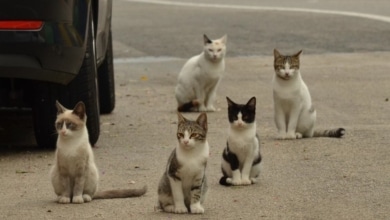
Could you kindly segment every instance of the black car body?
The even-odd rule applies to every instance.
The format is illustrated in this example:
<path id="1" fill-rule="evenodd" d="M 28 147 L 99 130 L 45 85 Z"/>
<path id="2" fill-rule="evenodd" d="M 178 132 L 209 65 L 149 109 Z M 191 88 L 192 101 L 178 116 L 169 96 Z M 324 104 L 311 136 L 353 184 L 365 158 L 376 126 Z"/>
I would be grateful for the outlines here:
<path id="1" fill-rule="evenodd" d="M 88 118 L 87 125 L 89 132 L 91 144 L 95 144 L 99 136 L 99 113 L 110 113 L 115 107 L 114 80 L 111 27 L 112 7 L 112 0 L 3 0 L 0 9 L 0 108 L 31 108 L 34 121 L 35 136 L 38 144 L 43 147 L 54 147 L 56 138 L 54 127 L 54 122 L 56 115 L 55 100 L 60 101 L 66 108 L 72 108 L 78 101 L 82 101 L 86 104 Z"/>

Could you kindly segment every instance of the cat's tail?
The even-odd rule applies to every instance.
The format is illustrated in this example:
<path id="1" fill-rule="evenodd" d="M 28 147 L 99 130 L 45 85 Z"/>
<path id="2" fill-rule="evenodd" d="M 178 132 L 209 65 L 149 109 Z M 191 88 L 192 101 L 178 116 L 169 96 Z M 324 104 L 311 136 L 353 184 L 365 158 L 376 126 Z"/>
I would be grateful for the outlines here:
<path id="1" fill-rule="evenodd" d="M 94 196 L 93 195 L 93 199 L 105 199 L 122 198 L 137 197 L 141 196 L 145 194 L 147 190 L 147 186 L 146 185 L 142 188 L 136 189 L 124 189 L 112 190 L 102 191 L 96 192 Z"/>
<path id="2" fill-rule="evenodd" d="M 225 176 L 222 176 L 219 182 L 221 185 L 228 186 L 232 186 L 231 182 L 229 181 L 228 180 L 229 177 Z"/>
<path id="3" fill-rule="evenodd" d="M 177 111 L 182 112 L 191 112 L 193 108 L 198 107 L 200 103 L 197 99 L 193 100 L 189 102 L 183 104 L 179 106 L 178 105 Z"/>
<path id="4" fill-rule="evenodd" d="M 338 138 L 342 137 L 345 133 L 345 129 L 343 128 L 335 128 L 337 129 L 321 130 L 315 130 L 314 133 L 313 137 L 329 137 Z"/>

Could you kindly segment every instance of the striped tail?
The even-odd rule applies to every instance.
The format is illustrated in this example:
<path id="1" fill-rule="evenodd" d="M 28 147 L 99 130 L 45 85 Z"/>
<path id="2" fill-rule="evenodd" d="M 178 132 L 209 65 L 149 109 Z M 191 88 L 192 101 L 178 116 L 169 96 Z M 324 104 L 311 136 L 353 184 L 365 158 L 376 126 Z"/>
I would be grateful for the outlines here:
<path id="1" fill-rule="evenodd" d="M 193 109 L 194 108 L 199 106 L 199 102 L 198 100 L 195 100 L 188 102 L 182 105 L 177 108 L 177 111 L 182 112 L 191 112 Z"/>
<path id="2" fill-rule="evenodd" d="M 338 138 L 342 137 L 345 133 L 345 129 L 343 128 L 335 128 L 337 129 L 321 130 L 315 130 L 314 133 L 313 137 L 327 137 Z"/>

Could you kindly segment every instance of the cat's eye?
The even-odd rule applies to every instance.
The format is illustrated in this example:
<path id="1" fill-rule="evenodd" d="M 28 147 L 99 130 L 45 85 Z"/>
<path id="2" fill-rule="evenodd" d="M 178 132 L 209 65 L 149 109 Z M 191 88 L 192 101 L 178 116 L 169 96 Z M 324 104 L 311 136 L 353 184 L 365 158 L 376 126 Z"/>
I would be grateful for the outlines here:
<path id="1" fill-rule="evenodd" d="M 67 124 L 66 122 L 66 127 L 71 130 L 74 130 L 76 127 L 76 125 L 72 123 L 68 122 Z"/>
<path id="2" fill-rule="evenodd" d="M 218 49 L 218 52 L 221 52 L 222 49 Z"/>
<path id="3" fill-rule="evenodd" d="M 213 52 L 213 49 L 208 49 L 209 52 Z"/>
<path id="4" fill-rule="evenodd" d="M 196 133 L 192 134 L 191 134 L 190 138 L 195 138 L 195 139 L 199 137 L 200 135 Z"/>
<path id="5" fill-rule="evenodd" d="M 59 130 L 62 128 L 63 122 L 57 122 L 56 125 L 56 129 Z"/>
<path id="6" fill-rule="evenodd" d="M 181 133 L 177 133 L 177 138 L 180 139 L 184 137 L 185 136 Z"/>

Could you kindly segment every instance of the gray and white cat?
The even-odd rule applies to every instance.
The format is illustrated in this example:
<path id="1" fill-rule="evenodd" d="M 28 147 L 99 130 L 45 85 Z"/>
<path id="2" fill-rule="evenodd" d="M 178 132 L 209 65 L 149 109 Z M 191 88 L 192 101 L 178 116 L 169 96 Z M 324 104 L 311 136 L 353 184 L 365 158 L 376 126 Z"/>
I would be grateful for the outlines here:
<path id="1" fill-rule="evenodd" d="M 55 126 L 58 133 L 57 146 L 55 154 L 55 160 L 50 172 L 51 179 L 54 191 L 58 197 L 58 203 L 80 203 L 89 202 L 93 199 L 105 199 L 116 198 L 137 197 L 146 193 L 146 186 L 141 189 L 125 189 L 119 190 L 97 191 L 99 176 L 97 168 L 94 159 L 94 155 L 89 140 L 86 124 L 87 117 L 85 111 L 85 106 L 83 102 L 77 103 L 72 111 L 67 109 L 57 101 L 56 106 L 58 111 Z"/>
<path id="2" fill-rule="evenodd" d="M 221 39 L 211 40 L 204 34 L 204 47 L 202 53 L 189 59 L 182 68 L 178 76 L 178 81 L 175 89 L 175 93 L 178 105 L 177 110 L 181 112 L 196 111 L 215 111 L 214 103 L 218 86 L 225 70 L 225 63 L 224 59 L 226 52 L 227 35 L 224 35 Z"/>
<path id="3" fill-rule="evenodd" d="M 274 118 L 278 132 L 277 139 L 296 139 L 310 137 L 342 137 L 345 133 L 345 129 L 340 128 L 325 130 L 315 130 L 316 111 L 312 104 L 310 94 L 307 86 L 303 80 L 300 73 L 300 55 L 302 50 L 293 55 L 283 55 L 276 49 L 274 49 L 274 68 L 275 72 L 273 80 Z"/>
<path id="4" fill-rule="evenodd" d="M 206 176 L 205 174 L 207 162 L 209 155 L 209 145 L 206 139 L 208 126 L 207 125 L 207 117 L 206 113 L 201 113 L 195 121 L 189 120 L 185 118 L 178 112 L 178 123 L 177 136 L 178 142 L 177 146 L 172 152 L 170 156 L 164 173 L 160 180 L 158 188 L 158 202 L 161 209 L 166 212 L 177 213 L 191 213 L 200 214 L 204 213 L 203 203 L 208 189 Z"/>
<path id="5" fill-rule="evenodd" d="M 223 175 L 219 183 L 226 186 L 235 185 L 249 185 L 257 182 L 257 178 L 260 173 L 260 163 L 262 159 L 260 152 L 260 145 L 259 138 L 256 131 L 256 121 L 255 117 L 256 111 L 256 98 L 252 97 L 246 104 L 237 104 L 227 97 L 228 107 L 228 117 L 230 124 L 227 142 L 227 145 L 224 150 L 222 156 L 222 162 L 221 166 Z"/>

